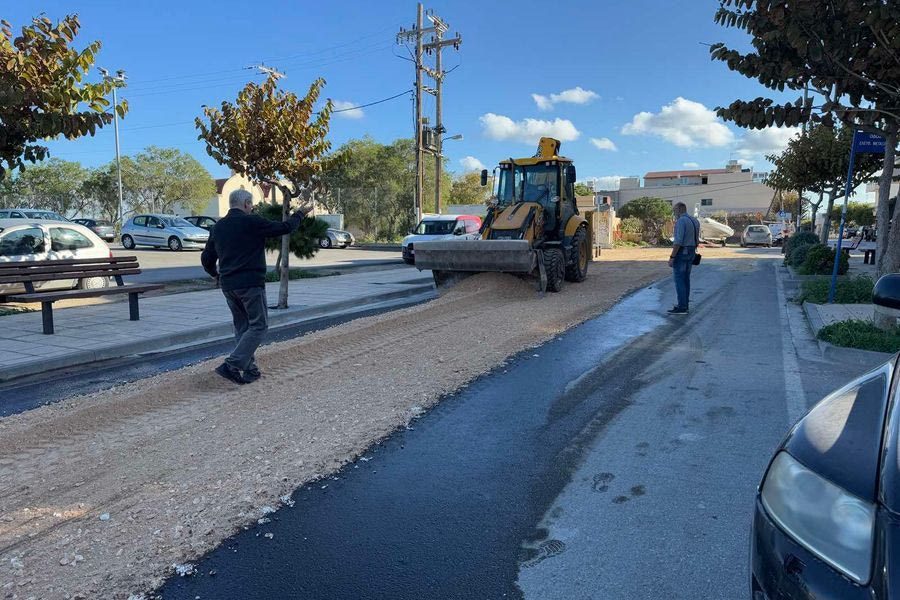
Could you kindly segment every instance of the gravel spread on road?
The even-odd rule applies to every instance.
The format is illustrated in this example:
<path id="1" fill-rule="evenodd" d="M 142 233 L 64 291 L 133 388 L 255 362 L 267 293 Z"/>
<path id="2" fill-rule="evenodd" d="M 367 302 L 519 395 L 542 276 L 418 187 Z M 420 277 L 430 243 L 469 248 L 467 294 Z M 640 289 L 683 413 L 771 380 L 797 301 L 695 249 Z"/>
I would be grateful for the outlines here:
<path id="1" fill-rule="evenodd" d="M 541 343 L 612 306 L 620 297 L 667 274 L 666 250 L 630 250 L 610 251 L 593 263 L 585 283 L 566 285 L 562 293 L 539 296 L 530 283 L 511 276 L 484 274 L 466 279 L 427 304 L 359 320 L 263 348 L 257 357 L 264 376 L 252 385 L 236 386 L 211 373 L 219 361 L 209 361 L 87 396 L 81 396 L 0 420 L 0 594 L 3 598 L 127 598 L 154 589 L 171 573 L 191 573 L 191 562 L 242 527 L 257 525 L 264 536 L 266 514 L 289 501 L 289 494 L 304 483 L 327 476 L 455 390 L 501 364 L 516 352 Z"/>

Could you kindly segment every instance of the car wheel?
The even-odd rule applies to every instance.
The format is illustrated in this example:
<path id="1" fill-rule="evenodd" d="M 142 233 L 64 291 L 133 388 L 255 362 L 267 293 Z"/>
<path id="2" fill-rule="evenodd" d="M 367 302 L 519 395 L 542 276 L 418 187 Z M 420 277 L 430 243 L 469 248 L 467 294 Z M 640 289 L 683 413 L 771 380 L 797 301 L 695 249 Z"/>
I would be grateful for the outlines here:
<path id="1" fill-rule="evenodd" d="M 168 248 L 173 251 L 180 251 L 182 248 L 182 244 L 179 238 L 175 236 L 171 236 L 168 241 Z"/>
<path id="2" fill-rule="evenodd" d="M 77 288 L 82 290 L 103 289 L 110 286 L 110 281 L 108 277 L 93 277 L 81 279 L 78 282 Z"/>
<path id="3" fill-rule="evenodd" d="M 330 237 L 326 237 L 319 240 L 319 244 L 321 248 L 328 249 L 332 247 L 332 243 Z"/>
<path id="4" fill-rule="evenodd" d="M 547 290 L 551 292 L 557 292 L 561 291 L 565 277 L 565 271 L 564 256 L 562 250 L 557 248 L 553 248 L 543 251 L 544 261 L 547 277 Z"/>
<path id="5" fill-rule="evenodd" d="M 415 261 L 411 258 L 403 257 L 403 261 L 407 264 L 410 265 L 414 265 Z"/>
<path id="6" fill-rule="evenodd" d="M 121 239 L 122 246 L 126 249 L 132 249 L 135 247 L 135 243 L 133 239 L 130 235 L 123 235 Z"/>

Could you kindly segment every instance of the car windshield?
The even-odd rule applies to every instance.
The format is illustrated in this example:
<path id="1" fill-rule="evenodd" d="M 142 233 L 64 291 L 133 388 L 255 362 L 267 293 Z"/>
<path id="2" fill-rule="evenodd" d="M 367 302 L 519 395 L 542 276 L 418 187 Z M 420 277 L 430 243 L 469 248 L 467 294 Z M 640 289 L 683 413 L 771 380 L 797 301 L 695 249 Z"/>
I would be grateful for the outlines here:
<path id="1" fill-rule="evenodd" d="M 447 235 L 452 234 L 456 225 L 456 220 L 424 220 L 419 223 L 414 232 L 419 235 Z"/>
<path id="2" fill-rule="evenodd" d="M 194 225 L 182 218 L 163 217 L 162 219 L 167 226 L 172 227 L 194 227 Z"/>
<path id="3" fill-rule="evenodd" d="M 767 233 L 769 232 L 768 228 L 767 228 L 763 226 L 760 225 L 756 226 L 750 226 L 749 228 L 749 232 L 754 233 Z"/>
<path id="4" fill-rule="evenodd" d="M 539 164 L 531 166 L 505 165 L 500 172 L 497 198 L 500 205 L 509 205 L 519 201 L 530 202 L 538 202 L 545 205 L 549 205 L 552 198 L 559 196 L 558 187 L 558 166 Z"/>
<path id="5" fill-rule="evenodd" d="M 56 213 L 51 211 L 27 211 L 23 213 L 29 218 L 40 220 L 54 220 L 65 221 L 69 220 Z"/>

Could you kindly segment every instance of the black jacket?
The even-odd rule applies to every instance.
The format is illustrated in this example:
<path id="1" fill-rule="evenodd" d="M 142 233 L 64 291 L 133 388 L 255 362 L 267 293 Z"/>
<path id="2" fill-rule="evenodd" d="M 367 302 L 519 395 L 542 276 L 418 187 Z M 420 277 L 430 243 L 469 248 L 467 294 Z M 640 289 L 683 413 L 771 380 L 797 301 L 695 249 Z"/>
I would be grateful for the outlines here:
<path id="1" fill-rule="evenodd" d="M 281 236 L 292 232 L 298 228 L 303 217 L 302 213 L 296 213 L 284 222 L 271 221 L 256 215 L 247 214 L 239 209 L 231 209 L 213 228 L 201 256 L 202 267 L 213 277 L 218 277 L 222 291 L 265 286 L 266 261 L 265 256 L 265 238 Z"/>

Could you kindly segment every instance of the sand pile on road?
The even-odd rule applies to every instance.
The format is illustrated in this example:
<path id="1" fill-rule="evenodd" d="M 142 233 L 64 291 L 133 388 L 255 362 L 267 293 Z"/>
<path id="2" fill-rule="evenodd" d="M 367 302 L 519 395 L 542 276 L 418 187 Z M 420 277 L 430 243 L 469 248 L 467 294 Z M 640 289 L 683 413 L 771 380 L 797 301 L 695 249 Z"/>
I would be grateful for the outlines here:
<path id="1" fill-rule="evenodd" d="M 197 558 L 242 526 L 255 525 L 280 499 L 305 482 L 327 475 L 449 393 L 521 350 L 551 338 L 574 324 L 609 308 L 622 295 L 669 273 L 664 261 L 622 260 L 620 254 L 611 261 L 593 263 L 586 283 L 567 285 L 562 293 L 539 296 L 530 282 L 504 275 L 482 275 L 464 280 L 428 304 L 357 321 L 266 347 L 258 358 L 265 377 L 250 386 L 237 387 L 210 373 L 218 361 L 210 361 L 85 397 L 79 397 L 0 420 L 0 593 L 7 598 L 123 598 L 152 588 L 173 572 L 173 565 Z"/>

